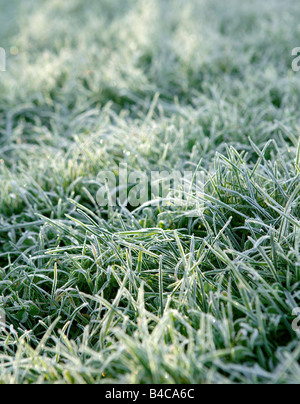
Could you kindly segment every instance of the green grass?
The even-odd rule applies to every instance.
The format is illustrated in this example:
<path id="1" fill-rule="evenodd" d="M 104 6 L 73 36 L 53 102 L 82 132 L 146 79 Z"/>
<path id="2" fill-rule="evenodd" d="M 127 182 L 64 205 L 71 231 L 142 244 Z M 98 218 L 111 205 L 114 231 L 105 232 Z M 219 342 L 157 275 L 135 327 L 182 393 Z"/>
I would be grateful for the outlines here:
<path id="1" fill-rule="evenodd" d="M 7 50 L 7 72 L 0 75 L 0 292 L 8 327 L 0 335 L 0 383 L 300 383 L 300 338 L 292 328 L 293 310 L 300 305 L 300 151 L 299 132 L 300 75 L 291 71 L 291 50 L 298 45 L 300 9 L 297 0 L 258 1 L 220 0 L 100 0 L 63 2 L 55 0 L 17 2 L 0 0 L 0 45 Z M 123 208 L 101 209 L 95 201 L 100 182 L 96 175 L 102 170 L 114 170 L 124 161 L 132 171 L 203 169 L 207 176 L 201 207 L 192 214 L 186 207 L 154 205 L 135 210 Z"/>

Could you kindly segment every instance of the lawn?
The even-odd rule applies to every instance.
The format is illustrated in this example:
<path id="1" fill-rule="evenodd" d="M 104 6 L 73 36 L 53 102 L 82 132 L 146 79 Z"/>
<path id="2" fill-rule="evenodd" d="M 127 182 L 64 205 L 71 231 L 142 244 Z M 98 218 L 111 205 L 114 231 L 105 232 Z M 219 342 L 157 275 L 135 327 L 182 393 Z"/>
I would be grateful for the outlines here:
<path id="1" fill-rule="evenodd" d="M 298 0 L 226 0 L 72 0 L 10 1 L 0 0 L 0 46 L 6 50 L 6 72 L 0 72 L 0 306 L 6 325 L 0 332 L 0 383 L 175 383 L 179 384 L 224 383 L 300 383 L 300 334 L 296 316 L 300 301 L 300 148 L 299 136 L 300 74 L 292 70 L 292 49 L 300 45 L 300 9 Z M 160 198 L 147 188 L 147 202 L 138 206 L 119 196 L 134 189 L 132 174 L 139 172 L 149 176 L 150 171 L 203 174 L 202 189 L 198 193 L 192 177 L 181 193 L 169 187 L 166 198 Z M 98 194 L 104 183 L 107 191 L 115 196 L 115 203 L 101 205 Z M 116 181 L 113 191 L 100 174 L 105 171 L 115 174 Z M 120 164 L 128 168 L 126 186 L 121 186 Z"/>

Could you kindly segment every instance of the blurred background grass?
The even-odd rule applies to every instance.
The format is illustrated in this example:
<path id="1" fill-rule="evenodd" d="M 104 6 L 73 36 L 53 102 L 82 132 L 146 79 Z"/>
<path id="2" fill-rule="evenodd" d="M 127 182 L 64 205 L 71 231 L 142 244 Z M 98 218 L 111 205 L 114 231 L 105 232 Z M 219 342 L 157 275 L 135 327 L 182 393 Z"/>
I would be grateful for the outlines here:
<path id="1" fill-rule="evenodd" d="M 62 125 L 57 138 L 51 136 L 50 144 L 56 145 L 62 137 L 67 137 L 63 122 L 68 122 L 78 115 L 95 107 L 102 107 L 111 102 L 115 111 L 128 110 L 131 117 L 143 117 L 157 91 L 164 107 L 164 115 L 170 116 L 174 110 L 174 97 L 178 97 L 178 102 L 182 107 L 189 106 L 193 110 L 187 115 L 197 115 L 195 126 L 201 126 L 211 145 L 217 146 L 225 140 L 247 144 L 247 135 L 259 140 L 264 131 L 271 137 L 275 132 L 273 121 L 279 118 L 294 126 L 293 112 L 299 100 L 299 77 L 291 73 L 291 51 L 297 44 L 300 32 L 297 2 L 290 0 L 284 2 L 273 0 L 262 3 L 256 0 L 241 3 L 236 0 L 229 0 L 225 5 L 216 0 L 208 1 L 155 0 L 150 3 L 141 0 L 105 1 L 91 1 L 87 4 L 77 0 L 66 4 L 48 0 L 39 2 L 32 1 L 3 3 L 1 10 L 1 40 L 8 53 L 8 72 L 0 77 L 1 101 L 1 132 L 7 143 L 11 144 L 17 141 L 29 143 L 43 140 L 44 133 L 35 134 L 34 124 L 30 129 L 31 134 L 17 135 L 20 122 L 28 121 L 27 117 L 35 118 L 35 110 L 43 112 L 36 114 L 44 126 L 49 127 L 53 112 Z M 9 127 L 10 131 L 5 133 L 7 112 L 13 110 L 15 116 Z M 195 135 L 187 144 L 195 143 L 201 152 L 201 147 Z M 85 129 L 87 123 L 83 120 L 79 131 Z"/>

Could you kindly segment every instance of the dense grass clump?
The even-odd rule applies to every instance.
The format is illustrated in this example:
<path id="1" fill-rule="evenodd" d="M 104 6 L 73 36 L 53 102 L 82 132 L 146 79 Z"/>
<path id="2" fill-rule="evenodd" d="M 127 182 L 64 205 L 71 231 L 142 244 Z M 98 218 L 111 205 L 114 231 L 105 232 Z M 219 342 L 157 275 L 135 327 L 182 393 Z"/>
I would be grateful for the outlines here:
<path id="1" fill-rule="evenodd" d="M 271 0 L 263 4 L 259 1 L 217 0 L 101 0 L 63 2 L 55 0 L 17 2 L 0 0 L 0 46 L 7 50 L 7 72 L 0 74 L 0 306 L 6 313 L 6 328 L 0 331 L 0 383 L 300 383 L 300 352 L 299 335 L 292 325 L 295 318 L 294 309 L 300 306 L 300 152 L 298 110 L 300 101 L 300 75 L 291 70 L 291 50 L 298 45 L 300 9 L 297 0 Z M 190 187 L 190 204 L 178 204 L 174 198 L 167 205 L 158 200 L 135 209 L 131 205 L 102 208 L 95 197 L 101 184 L 98 174 L 101 170 L 117 171 L 121 163 L 126 163 L 130 171 L 200 171 L 205 173 L 205 184 L 201 196 Z"/>

